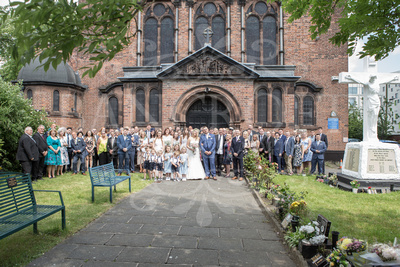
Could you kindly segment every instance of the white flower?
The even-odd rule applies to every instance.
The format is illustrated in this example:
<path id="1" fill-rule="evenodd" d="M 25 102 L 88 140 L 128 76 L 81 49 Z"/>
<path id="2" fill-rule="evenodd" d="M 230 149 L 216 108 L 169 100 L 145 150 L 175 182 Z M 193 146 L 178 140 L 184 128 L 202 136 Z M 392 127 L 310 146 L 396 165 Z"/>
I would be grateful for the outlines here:
<path id="1" fill-rule="evenodd" d="M 325 235 L 319 235 L 315 236 L 309 239 L 309 242 L 313 245 L 317 245 L 322 244 L 325 240 L 326 239 Z"/>
<path id="2" fill-rule="evenodd" d="M 307 225 L 305 226 L 301 226 L 299 230 L 301 232 L 305 232 L 309 234 L 313 233 L 315 231 L 314 227 L 310 226 L 311 225 Z"/>
<path id="3" fill-rule="evenodd" d="M 396 260 L 397 258 L 397 254 L 395 249 L 390 247 L 388 248 L 386 248 L 382 250 L 382 256 L 386 259 L 391 259 Z"/>

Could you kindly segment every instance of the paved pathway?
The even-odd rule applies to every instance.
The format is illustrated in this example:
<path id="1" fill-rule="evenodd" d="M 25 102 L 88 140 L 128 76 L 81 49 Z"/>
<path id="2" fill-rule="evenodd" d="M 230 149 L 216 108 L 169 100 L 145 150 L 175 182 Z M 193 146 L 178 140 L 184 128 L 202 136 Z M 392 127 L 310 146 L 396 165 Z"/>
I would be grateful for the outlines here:
<path id="1" fill-rule="evenodd" d="M 250 190 L 245 186 L 245 182 L 233 181 L 229 179 L 220 178 L 218 180 L 154 183 L 138 193 L 133 194 L 111 209 L 84 229 L 32 262 L 27 266 L 157 266 L 165 264 L 177 266 L 281 266 L 288 267 L 295 266 L 275 232 L 257 204 Z"/>

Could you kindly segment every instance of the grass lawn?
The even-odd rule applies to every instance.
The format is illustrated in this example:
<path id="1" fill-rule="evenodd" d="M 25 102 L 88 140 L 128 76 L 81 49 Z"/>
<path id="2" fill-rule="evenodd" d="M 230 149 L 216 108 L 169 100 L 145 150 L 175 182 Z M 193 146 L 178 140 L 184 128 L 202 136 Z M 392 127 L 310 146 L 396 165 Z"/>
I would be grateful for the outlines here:
<path id="1" fill-rule="evenodd" d="M 86 226 L 90 222 L 97 218 L 125 197 L 129 195 L 129 181 L 125 181 L 117 185 L 117 192 L 113 192 L 113 203 L 109 203 L 109 188 L 95 187 L 95 202 L 91 203 L 91 185 L 89 175 L 85 176 L 81 175 L 74 175 L 68 173 L 54 179 L 46 179 L 38 182 L 33 185 L 34 189 L 51 190 L 56 190 L 61 191 L 66 209 L 66 229 L 63 231 L 61 227 L 61 214 L 60 212 L 38 222 L 39 235 L 33 234 L 33 226 L 28 227 L 12 235 L 0 240 L 0 266 L 20 266 L 25 265 L 53 247 L 57 244 Z M 58 193 L 35 192 L 37 204 L 60 204 Z M 142 175 L 134 174 L 132 181 L 132 193 L 139 191 L 151 183 L 150 181 L 141 181 Z"/>
<path id="2" fill-rule="evenodd" d="M 325 184 L 315 181 L 315 176 L 279 176 L 274 179 L 274 184 L 282 184 L 285 182 L 289 185 L 290 189 L 296 192 L 307 191 L 308 193 L 305 199 L 308 205 L 310 212 L 310 218 L 317 218 L 318 214 L 322 215 L 332 222 L 331 231 L 340 231 L 340 236 L 346 236 L 358 238 L 366 240 L 370 244 L 376 242 L 393 242 L 395 237 L 400 238 L 400 228 L 399 224 L 400 218 L 400 192 L 395 192 L 387 194 L 371 194 L 361 193 L 355 194 L 351 192 L 341 190 L 337 188 L 333 188 Z"/>

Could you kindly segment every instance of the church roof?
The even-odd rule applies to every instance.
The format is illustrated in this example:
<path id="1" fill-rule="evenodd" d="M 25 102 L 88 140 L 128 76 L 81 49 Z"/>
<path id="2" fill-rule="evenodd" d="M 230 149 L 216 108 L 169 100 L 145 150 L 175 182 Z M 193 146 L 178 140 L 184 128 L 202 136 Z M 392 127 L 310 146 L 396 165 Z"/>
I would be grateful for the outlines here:
<path id="1" fill-rule="evenodd" d="M 70 86 L 79 87 L 83 89 L 84 87 L 81 82 L 78 72 L 74 72 L 74 71 L 68 63 L 60 63 L 55 70 L 51 64 L 49 68 L 46 72 L 44 68 L 37 57 L 34 61 L 24 66 L 20 71 L 18 75 L 18 80 L 23 80 L 23 84 L 49 84 L 63 86 Z"/>
<path id="2" fill-rule="evenodd" d="M 160 66 L 150 66 L 124 67 L 124 77 L 118 77 L 122 81 L 144 81 L 168 79 L 215 79 L 250 79 L 270 81 L 288 81 L 293 82 L 297 81 L 300 77 L 294 76 L 295 66 L 281 65 L 256 65 L 252 63 L 241 63 L 228 56 L 209 45 L 206 45 L 194 53 L 173 64 L 163 64 Z"/>

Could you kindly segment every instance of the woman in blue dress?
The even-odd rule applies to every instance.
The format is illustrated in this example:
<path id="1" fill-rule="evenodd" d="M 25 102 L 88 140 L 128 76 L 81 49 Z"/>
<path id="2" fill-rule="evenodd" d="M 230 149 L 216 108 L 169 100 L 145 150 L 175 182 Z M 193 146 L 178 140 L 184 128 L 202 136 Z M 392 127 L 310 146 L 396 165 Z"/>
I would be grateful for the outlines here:
<path id="1" fill-rule="evenodd" d="M 48 177 L 50 178 L 54 178 L 55 176 L 55 171 L 57 166 L 62 164 L 61 163 L 61 158 L 60 154 L 61 145 L 60 141 L 57 136 L 57 133 L 55 129 L 51 129 L 49 133 L 51 135 L 47 137 L 48 153 L 45 159 L 45 163 L 47 166 Z"/>
<path id="2" fill-rule="evenodd" d="M 182 147 L 181 150 L 180 158 L 181 160 L 180 170 L 179 171 L 183 181 L 185 181 L 187 180 L 188 166 L 188 158 L 187 149 L 186 147 Z"/>

